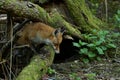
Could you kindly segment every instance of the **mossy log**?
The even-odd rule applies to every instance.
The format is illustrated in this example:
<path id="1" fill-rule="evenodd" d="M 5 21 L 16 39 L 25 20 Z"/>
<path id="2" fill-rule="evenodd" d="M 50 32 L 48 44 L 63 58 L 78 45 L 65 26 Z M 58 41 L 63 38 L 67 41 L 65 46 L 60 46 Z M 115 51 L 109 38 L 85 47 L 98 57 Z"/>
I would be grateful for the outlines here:
<path id="1" fill-rule="evenodd" d="M 17 79 L 14 80 L 40 80 L 44 75 L 47 71 L 48 67 L 53 63 L 54 55 L 55 53 L 52 47 L 53 46 L 46 46 L 48 45 L 45 46 L 40 49 L 40 54 L 37 54 L 34 56 L 33 57 L 31 60 L 30 64 L 23 69 L 19 74 L 17 78 Z M 4 43 L 4 45 L 0 50 L 0 61 L 1 63 L 4 62 L 4 59 L 1 58 L 3 57 L 2 54 L 4 54 L 6 50 L 8 50 L 11 46 L 10 47 L 11 43 L 11 40 L 13 40 L 13 42 L 16 41 L 17 37 L 18 36 L 13 36 L 13 39 L 10 39 L 5 45 Z M 25 20 L 24 22 L 26 22 Z M 26 54 L 25 52 L 24 54 Z"/>
<path id="2" fill-rule="evenodd" d="M 39 4 L 43 4 L 49 2 L 51 0 L 26 0 L 28 1 Z M 25 0 L 20 0 L 23 1 L 27 1 Z"/>
<path id="3" fill-rule="evenodd" d="M 43 4 L 49 1 L 50 0 L 28 0 L 28 1 L 39 4 Z M 22 0 L 24 1 L 26 0 Z"/>
<path id="4" fill-rule="evenodd" d="M 54 27 L 61 27 L 61 26 L 66 28 L 68 33 L 71 35 L 76 36 L 79 38 L 81 38 L 81 32 L 76 28 L 71 25 L 71 24 L 64 20 L 60 14 L 54 10 L 55 11 L 51 14 L 53 15 L 49 15 L 44 9 L 37 5 L 27 1 L 28 2 L 23 1 L 9 0 L 3 0 L 1 1 L 0 2 L 0 9 L 3 10 L 4 10 L 9 13 L 13 16 L 17 16 L 32 19 L 30 20 L 35 20 L 43 22 L 50 25 Z"/>
<path id="5" fill-rule="evenodd" d="M 48 67 L 52 64 L 54 57 L 54 52 L 53 48 L 52 48 L 49 46 L 45 46 L 40 50 L 45 53 L 38 54 L 34 56 L 33 57 L 31 60 L 30 64 L 27 66 L 21 71 L 16 79 L 17 80 L 41 80 L 41 79 L 47 71 Z"/>
<path id="6" fill-rule="evenodd" d="M 94 16 L 91 12 L 88 6 L 86 5 L 85 0 L 64 0 L 65 4 L 66 2 L 67 8 L 68 8 L 71 15 L 73 19 L 77 25 L 77 26 L 81 27 L 82 30 L 86 32 L 90 32 L 90 33 L 94 30 L 92 29 L 100 30 L 101 28 L 102 27 L 106 25 L 99 19 Z"/>

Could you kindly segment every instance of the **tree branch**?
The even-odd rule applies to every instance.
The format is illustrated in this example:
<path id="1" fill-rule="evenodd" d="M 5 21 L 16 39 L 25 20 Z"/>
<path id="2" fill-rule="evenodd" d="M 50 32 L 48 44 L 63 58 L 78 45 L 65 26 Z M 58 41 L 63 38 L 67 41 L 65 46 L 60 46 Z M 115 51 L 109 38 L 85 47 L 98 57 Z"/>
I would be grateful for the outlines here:
<path id="1" fill-rule="evenodd" d="M 5 10 L 5 11 L 10 13 L 12 16 L 16 16 L 28 18 L 32 20 L 39 21 L 43 22 L 50 25 L 54 27 L 59 27 L 61 26 L 66 28 L 69 34 L 73 35 L 74 36 L 78 36 L 76 37 L 81 38 L 81 34 L 79 30 L 78 29 L 73 27 L 71 24 L 64 20 L 58 12 L 54 11 L 55 12 L 51 14 L 53 15 L 49 15 L 44 9 L 37 5 L 27 1 L 28 2 L 24 1 L 8 0 L 2 0 L 0 3 L 0 8 L 1 10 Z"/>

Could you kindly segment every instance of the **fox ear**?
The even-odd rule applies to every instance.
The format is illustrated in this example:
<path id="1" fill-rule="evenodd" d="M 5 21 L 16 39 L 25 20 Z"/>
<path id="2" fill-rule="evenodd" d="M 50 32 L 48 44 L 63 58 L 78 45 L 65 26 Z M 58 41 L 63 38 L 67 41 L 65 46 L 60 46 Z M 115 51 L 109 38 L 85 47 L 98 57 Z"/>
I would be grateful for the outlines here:
<path id="1" fill-rule="evenodd" d="M 62 27 L 57 29 L 52 33 L 55 35 L 59 34 L 57 33 L 62 33 L 62 35 L 65 31 L 65 29 L 66 28 Z"/>
<path id="2" fill-rule="evenodd" d="M 60 28 L 56 29 L 53 33 L 53 35 L 55 35 L 56 36 L 59 32 L 60 34 Z"/>
<path id="3" fill-rule="evenodd" d="M 60 31 L 62 34 L 67 30 L 63 27 L 61 27 L 60 30 Z"/>

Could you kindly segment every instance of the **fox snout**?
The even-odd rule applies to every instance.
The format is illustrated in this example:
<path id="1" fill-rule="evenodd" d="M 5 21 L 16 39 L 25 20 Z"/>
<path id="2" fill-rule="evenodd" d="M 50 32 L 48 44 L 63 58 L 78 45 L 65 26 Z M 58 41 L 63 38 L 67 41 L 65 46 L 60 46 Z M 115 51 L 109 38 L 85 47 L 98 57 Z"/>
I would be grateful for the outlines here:
<path id="1" fill-rule="evenodd" d="M 55 53 L 58 54 L 61 52 L 59 50 L 55 50 Z"/>
<path id="2" fill-rule="evenodd" d="M 53 45 L 53 48 L 56 54 L 59 54 L 60 52 L 60 51 L 59 47 L 57 47 Z"/>

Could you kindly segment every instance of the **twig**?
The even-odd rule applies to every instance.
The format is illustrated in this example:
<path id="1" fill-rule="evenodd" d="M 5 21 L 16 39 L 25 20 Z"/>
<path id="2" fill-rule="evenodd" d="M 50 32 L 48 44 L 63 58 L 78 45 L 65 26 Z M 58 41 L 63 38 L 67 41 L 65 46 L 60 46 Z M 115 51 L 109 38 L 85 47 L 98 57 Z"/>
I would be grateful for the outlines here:
<path id="1" fill-rule="evenodd" d="M 0 33 L 4 33 L 6 31 L 0 31 Z"/>
<path id="2" fill-rule="evenodd" d="M 18 37 L 17 34 L 14 34 L 21 29 L 26 23 L 30 21 L 30 20 L 27 19 L 20 24 L 18 25 L 17 23 L 14 27 L 14 31 L 13 32 L 14 36 L 11 37 L 11 41 L 10 39 L 6 44 L 4 44 L 0 51 L 0 62 L 2 59 L 2 55 L 5 51 L 7 49 L 11 46 L 14 46 L 10 44 L 12 43 L 11 42 L 15 41 L 17 38 Z"/>
<path id="3" fill-rule="evenodd" d="M 105 6 L 106 18 L 106 23 L 108 20 L 108 4 L 107 0 L 105 0 Z"/>
<path id="4" fill-rule="evenodd" d="M 9 79 L 12 80 L 12 64 L 13 60 L 12 62 L 12 57 L 13 49 L 12 51 L 13 43 L 13 22 L 12 18 L 8 13 L 7 18 L 7 22 L 8 20 L 7 25 L 7 27 L 11 27 L 8 29 L 11 29 L 7 31 L 9 31 L 10 39 L 10 62 L 9 71 L 10 75 L 9 73 Z M 8 37 L 9 37 L 9 36 L 8 35 Z"/>
<path id="5" fill-rule="evenodd" d="M 21 24 L 16 24 L 14 27 L 14 29 L 13 34 L 14 34 L 18 31 L 28 22 L 30 22 L 30 20 L 29 19 L 25 19 Z"/>
<path id="6" fill-rule="evenodd" d="M 0 44 L 3 44 L 7 42 L 8 41 L 0 41 Z"/>
<path id="7" fill-rule="evenodd" d="M 4 58 L 1 62 L 0 60 L 0 64 L 2 64 L 6 62 L 6 60 Z"/>
<path id="8" fill-rule="evenodd" d="M 22 45 L 20 46 L 14 46 L 13 49 L 20 48 L 27 47 L 31 47 L 28 45 Z"/>

